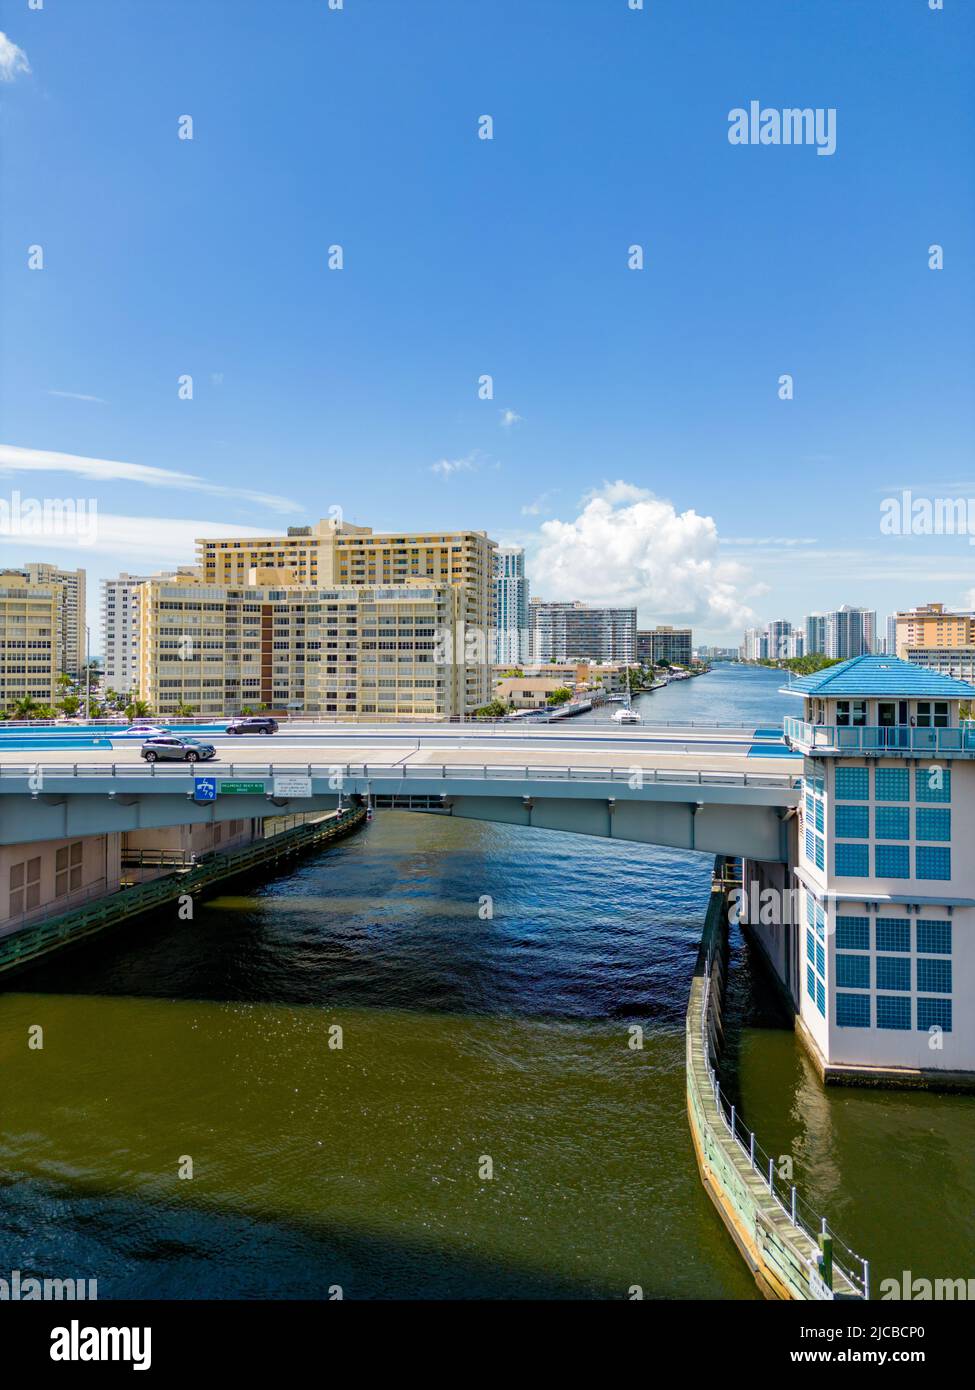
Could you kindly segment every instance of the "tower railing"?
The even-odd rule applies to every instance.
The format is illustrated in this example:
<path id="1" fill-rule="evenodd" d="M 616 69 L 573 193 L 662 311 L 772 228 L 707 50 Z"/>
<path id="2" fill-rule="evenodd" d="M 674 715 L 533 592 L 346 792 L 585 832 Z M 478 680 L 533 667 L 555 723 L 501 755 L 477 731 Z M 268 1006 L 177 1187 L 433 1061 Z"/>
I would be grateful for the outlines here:
<path id="1" fill-rule="evenodd" d="M 899 753 L 922 756 L 960 756 L 975 757 L 975 721 L 967 720 L 953 727 L 920 727 L 909 725 L 835 725 L 819 724 L 787 716 L 783 722 L 785 738 L 809 752 L 864 753 Z"/>

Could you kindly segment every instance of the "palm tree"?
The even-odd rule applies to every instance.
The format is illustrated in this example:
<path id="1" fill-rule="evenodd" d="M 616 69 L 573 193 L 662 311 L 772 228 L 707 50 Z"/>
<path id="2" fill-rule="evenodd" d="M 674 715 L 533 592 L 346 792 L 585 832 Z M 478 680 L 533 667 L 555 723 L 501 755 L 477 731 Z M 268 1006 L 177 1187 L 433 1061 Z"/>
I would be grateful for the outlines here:
<path id="1" fill-rule="evenodd" d="M 41 708 L 31 696 L 28 695 L 14 702 L 13 709 L 14 718 L 25 720 L 31 719 L 37 716 L 37 711 Z"/>
<path id="2" fill-rule="evenodd" d="M 174 711 L 177 716 L 184 717 L 192 716 L 195 712 L 194 707 L 181 700 L 176 706 Z"/>
<path id="3" fill-rule="evenodd" d="M 126 706 L 124 712 L 127 718 L 131 720 L 135 718 L 148 716 L 150 712 L 150 706 L 146 701 L 140 700 L 135 700 Z"/>

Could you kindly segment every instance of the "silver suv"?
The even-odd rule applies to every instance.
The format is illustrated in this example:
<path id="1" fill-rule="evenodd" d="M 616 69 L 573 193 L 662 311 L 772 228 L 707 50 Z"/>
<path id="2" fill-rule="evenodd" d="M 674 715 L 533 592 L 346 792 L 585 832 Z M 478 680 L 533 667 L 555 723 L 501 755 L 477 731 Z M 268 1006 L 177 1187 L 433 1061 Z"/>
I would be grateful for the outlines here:
<path id="1" fill-rule="evenodd" d="M 165 735 L 151 738 L 145 742 L 141 750 L 141 756 L 148 762 L 159 760 L 177 760 L 191 762 L 211 760 L 216 756 L 215 746 L 187 737 Z"/>

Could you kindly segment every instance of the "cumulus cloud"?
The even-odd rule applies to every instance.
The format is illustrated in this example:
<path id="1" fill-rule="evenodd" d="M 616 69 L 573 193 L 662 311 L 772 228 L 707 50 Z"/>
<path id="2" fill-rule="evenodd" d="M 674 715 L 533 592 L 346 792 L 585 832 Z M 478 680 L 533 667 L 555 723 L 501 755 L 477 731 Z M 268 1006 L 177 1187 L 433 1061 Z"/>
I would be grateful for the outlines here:
<path id="1" fill-rule="evenodd" d="M 740 564 L 719 557 L 719 538 L 714 520 L 690 510 L 678 513 L 671 503 L 623 480 L 607 483 L 584 499 L 581 513 L 572 521 L 550 520 L 542 523 L 532 568 L 533 592 L 541 598 L 638 605 L 642 621 L 679 619 L 721 629 L 745 625 L 755 617 L 745 600 L 748 576 Z"/>
<path id="2" fill-rule="evenodd" d="M 500 412 L 500 422 L 503 428 L 507 429 L 522 421 L 522 417 L 518 413 L 511 409 L 505 409 Z"/>
<path id="3" fill-rule="evenodd" d="M 10 40 L 5 33 L 0 32 L 0 81 L 12 82 L 19 73 L 29 74 L 31 70 L 26 54 L 21 48 Z"/>
<path id="4" fill-rule="evenodd" d="M 154 487 L 170 487 L 240 499 L 283 513 L 299 512 L 301 508 L 288 498 L 262 492 L 211 483 L 196 475 L 169 469 L 123 461 L 87 457 L 0 444 L 0 474 L 53 472 L 83 477 L 91 481 L 106 482 L 113 481 L 137 483 Z"/>

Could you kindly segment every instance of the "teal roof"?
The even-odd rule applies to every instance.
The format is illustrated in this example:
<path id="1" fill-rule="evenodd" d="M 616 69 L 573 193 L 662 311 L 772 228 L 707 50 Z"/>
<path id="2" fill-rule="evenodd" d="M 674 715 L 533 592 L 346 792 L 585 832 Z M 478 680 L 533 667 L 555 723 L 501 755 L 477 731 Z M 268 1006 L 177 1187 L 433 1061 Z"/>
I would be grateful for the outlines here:
<path id="1" fill-rule="evenodd" d="M 957 699 L 969 701 L 975 700 L 975 686 L 916 664 L 892 656 L 862 655 L 826 668 L 814 674 L 798 678 L 782 689 L 781 693 L 830 698 L 855 698 L 878 697 Z"/>

